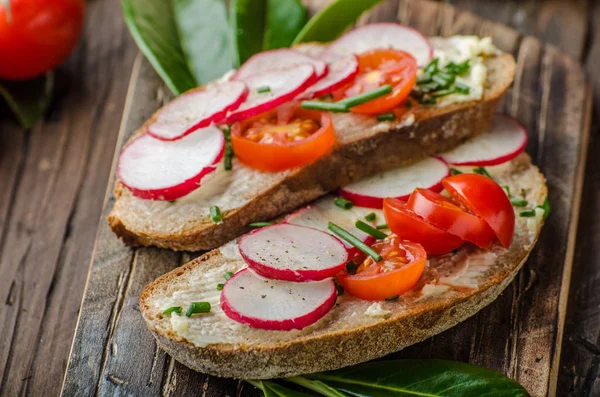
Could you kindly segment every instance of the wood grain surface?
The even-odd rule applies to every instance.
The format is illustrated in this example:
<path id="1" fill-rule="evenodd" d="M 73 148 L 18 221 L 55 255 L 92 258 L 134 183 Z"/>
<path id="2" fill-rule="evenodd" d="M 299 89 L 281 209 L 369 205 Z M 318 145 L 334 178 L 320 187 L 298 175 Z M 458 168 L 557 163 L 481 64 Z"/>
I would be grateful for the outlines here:
<path id="1" fill-rule="evenodd" d="M 519 65 L 515 85 L 504 101 L 503 109 L 520 119 L 531 132 L 528 150 L 547 176 L 554 205 L 553 213 L 530 260 L 514 282 L 496 302 L 468 321 L 436 337 L 398 353 L 394 357 L 435 357 L 469 361 L 502 371 L 520 382 L 535 396 L 554 394 L 574 243 L 574 228 L 577 218 L 590 109 L 590 94 L 581 68 L 578 63 L 553 48 L 504 26 L 479 19 L 471 14 L 456 11 L 453 7 L 429 2 L 405 1 L 387 1 L 359 22 L 396 19 L 416 27 L 428 35 L 475 34 L 492 36 L 499 47 L 516 55 Z M 191 390 L 203 390 L 204 395 L 249 395 L 257 393 L 252 387 L 242 382 L 214 378 L 193 372 L 173 361 L 161 351 L 145 328 L 137 306 L 137 296 L 145 283 L 188 259 L 185 255 L 149 248 L 133 250 L 124 247 L 112 234 L 106 225 L 101 224 L 94 258 L 63 390 L 63 395 L 185 395 Z M 163 85 L 145 61 L 139 60 L 135 65 L 124 121 L 119 139 L 120 144 L 166 99 Z M 106 212 L 113 203 L 108 191 Z"/>
<path id="2" fill-rule="evenodd" d="M 118 0 L 96 0 L 88 2 L 86 31 L 79 48 L 59 73 L 57 96 L 47 118 L 30 131 L 24 131 L 0 108 L 0 255 L 0 394 L 4 396 L 51 396 L 59 394 L 88 269 L 119 124 L 136 49 L 125 28 Z M 595 111 L 585 178 L 561 358 L 557 396 L 600 396 L 600 226 L 600 137 L 598 133 L 600 102 L 600 3 L 592 0 L 450 0 L 452 4 L 542 39 L 584 64 L 595 87 Z M 79 333 L 89 333 L 90 348 L 81 351 L 77 373 L 72 363 L 69 374 L 81 375 L 79 392 L 64 395 L 91 395 L 99 389 L 103 395 L 123 394 L 148 395 L 260 395 L 247 385 L 193 373 L 156 349 L 150 336 L 142 327 L 135 296 L 143 283 L 172 266 L 190 260 L 190 254 L 179 255 L 157 250 L 139 250 L 134 254 L 113 241 L 106 251 L 100 252 L 102 237 L 110 237 L 102 220 L 94 263 L 113 262 L 102 269 L 113 272 L 102 278 L 101 270 L 92 273 L 84 310 L 98 310 L 96 321 L 83 321 Z M 418 346 L 405 350 L 400 356 L 437 356 L 470 360 L 515 374 L 521 362 L 513 356 L 511 364 L 502 357 L 520 353 L 521 338 L 536 338 L 536 334 L 521 333 L 523 318 L 533 309 L 529 303 L 537 285 L 544 282 L 528 267 L 499 300 L 475 319 Z M 529 98 L 515 102 L 509 94 L 504 106 L 535 127 L 538 108 L 529 105 L 541 97 L 539 74 L 542 65 L 536 57 L 543 49 L 539 41 L 529 40 L 529 73 L 525 73 Z M 168 95 L 152 71 L 141 63 L 134 69 L 152 83 L 144 103 L 152 111 Z M 494 30 L 503 47 L 515 53 L 525 40 L 518 32 L 487 23 L 475 23 L 482 32 Z M 436 14 L 429 7 L 411 15 L 431 35 L 441 28 L 442 21 L 429 22 L 428 18 Z M 386 3 L 377 11 L 380 18 L 394 19 L 401 10 L 405 18 L 407 7 Z M 461 18 L 452 24 L 470 29 L 473 18 Z M 157 268 L 148 260 L 154 253 L 164 259 Z M 145 343 L 143 350 L 128 350 L 136 342 Z M 135 128 L 135 119 L 127 131 Z M 321 0 L 312 0 L 313 7 Z"/>

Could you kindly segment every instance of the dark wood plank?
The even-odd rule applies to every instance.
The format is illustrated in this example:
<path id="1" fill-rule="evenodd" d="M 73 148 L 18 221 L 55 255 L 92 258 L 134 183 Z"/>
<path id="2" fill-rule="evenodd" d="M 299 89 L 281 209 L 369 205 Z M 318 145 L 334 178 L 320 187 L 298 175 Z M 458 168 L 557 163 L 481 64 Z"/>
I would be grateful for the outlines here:
<path id="1" fill-rule="evenodd" d="M 533 134 L 530 150 L 548 175 L 553 197 L 557 197 L 556 206 L 561 206 L 553 215 L 544 231 L 544 249 L 537 248 L 525 269 L 499 300 L 471 319 L 447 332 L 399 353 L 397 357 L 438 357 L 470 361 L 503 371 L 520 381 L 535 395 L 544 395 L 552 386 L 551 374 L 557 362 L 555 347 L 561 331 L 564 302 L 563 264 L 572 253 L 573 241 L 566 238 L 578 207 L 564 204 L 578 199 L 573 182 L 582 168 L 575 158 L 585 143 L 580 134 L 585 121 L 583 107 L 587 98 L 576 88 L 584 86 L 583 76 L 577 65 L 534 39 L 526 37 L 507 27 L 482 20 L 448 6 L 422 1 L 386 1 L 358 23 L 396 18 L 418 27 L 428 34 L 444 34 L 471 33 L 491 35 L 501 48 L 518 56 L 520 65 L 515 87 L 504 102 L 504 108 L 525 122 Z M 143 284 L 177 263 L 176 254 L 164 254 L 158 250 L 130 250 L 122 246 L 103 223 L 100 227 L 94 259 L 63 391 L 64 395 L 92 394 L 107 395 L 117 394 L 182 396 L 201 392 L 205 395 L 260 395 L 246 383 L 215 378 L 196 373 L 175 362 L 156 349 L 154 342 L 141 325 L 134 298 Z M 162 95 L 156 95 L 163 85 L 145 61 L 137 65 L 129 96 L 130 107 L 123 126 L 120 143 L 161 103 Z M 557 148 L 563 148 L 565 160 L 553 162 Z M 553 98 L 563 91 L 570 93 L 567 97 Z M 132 356 L 141 365 L 130 366 Z M 184 261 L 190 258 L 184 254 L 179 260 Z M 107 209 L 111 205 L 109 188 Z M 127 351 L 118 348 L 122 345 L 129 346 Z"/>
<path id="2" fill-rule="evenodd" d="M 0 313 L 0 372 L 1 376 L 0 395 L 56 395 L 59 391 L 67 360 L 85 282 L 86 266 L 89 261 L 109 169 L 106 159 L 111 159 L 118 125 L 115 120 L 122 113 L 125 91 L 133 60 L 134 48 L 121 20 L 118 0 L 89 3 L 88 14 L 94 17 L 89 19 L 79 48 L 59 73 L 59 99 L 47 120 L 40 123 L 29 133 L 19 130 L 7 119 L 2 121 L 2 140 L 7 139 L 4 134 L 12 134 L 2 150 L 2 161 L 13 161 L 1 166 L 2 181 L 12 186 L 9 171 L 18 174 L 18 184 L 14 190 L 8 189 L 0 194 L 1 234 L 0 259 L 0 286 L 2 306 Z"/>

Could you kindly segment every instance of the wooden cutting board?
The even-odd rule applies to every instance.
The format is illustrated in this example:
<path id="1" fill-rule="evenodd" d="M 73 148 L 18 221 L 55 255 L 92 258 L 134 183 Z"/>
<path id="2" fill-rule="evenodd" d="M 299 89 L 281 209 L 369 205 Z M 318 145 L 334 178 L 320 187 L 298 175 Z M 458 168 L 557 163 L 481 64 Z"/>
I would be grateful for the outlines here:
<path id="1" fill-rule="evenodd" d="M 534 396 L 554 395 L 560 360 L 560 351 L 578 218 L 591 112 L 591 92 L 580 64 L 553 48 L 505 26 L 482 19 L 444 4 L 414 0 L 388 0 L 363 17 L 359 23 L 395 20 L 415 27 L 427 35 L 474 34 L 491 37 L 500 49 L 514 54 L 518 64 L 514 86 L 508 92 L 499 109 L 516 117 L 529 129 L 530 135 L 527 150 L 548 179 L 552 213 L 530 258 L 514 281 L 496 301 L 467 321 L 441 334 L 391 356 L 395 358 L 439 358 L 466 361 L 501 371 L 522 384 Z M 145 285 L 157 277 L 198 255 L 151 248 L 129 249 L 113 235 L 104 219 L 113 205 L 112 179 L 108 187 L 86 289 L 63 387 L 63 396 L 97 395 L 172 396 L 196 395 L 217 396 L 261 395 L 258 391 L 244 382 L 212 377 L 191 371 L 161 351 L 144 325 L 137 302 L 139 294 Z M 170 98 L 168 91 L 151 67 L 140 54 L 134 66 L 116 152 L 127 139 L 153 112 Z M 308 4 L 313 12 L 323 1 L 314 0 Z"/>

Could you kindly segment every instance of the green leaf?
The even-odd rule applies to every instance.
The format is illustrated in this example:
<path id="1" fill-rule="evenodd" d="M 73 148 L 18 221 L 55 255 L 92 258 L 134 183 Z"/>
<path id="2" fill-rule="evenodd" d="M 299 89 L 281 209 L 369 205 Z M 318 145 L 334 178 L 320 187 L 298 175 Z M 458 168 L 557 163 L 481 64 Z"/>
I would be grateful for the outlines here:
<path id="1" fill-rule="evenodd" d="M 44 75 L 31 80 L 19 81 L 12 81 L 4 80 L 0 81 L 0 94 L 5 100 L 17 118 L 22 127 L 29 129 L 42 117 L 49 104 L 52 97 L 52 92 L 54 84 L 54 76 L 53 72 L 49 72 Z"/>
<path id="2" fill-rule="evenodd" d="M 197 86 L 197 82 L 189 68 L 177 31 L 173 8 L 170 1 L 164 0 L 122 0 L 122 6 L 125 20 L 130 32 L 138 46 L 171 91 L 176 95 Z"/>
<path id="3" fill-rule="evenodd" d="M 526 390 L 516 382 L 495 371 L 469 364 L 458 362 L 429 359 L 425 360 L 408 359 L 402 360 L 372 362 L 334 371 L 308 375 L 307 377 L 320 380 L 333 387 L 354 396 L 384 397 L 384 396 L 457 397 L 483 396 L 490 397 L 509 397 L 528 396 Z"/>
<path id="4" fill-rule="evenodd" d="M 267 6 L 266 21 L 263 44 L 263 49 L 265 50 L 285 47 L 289 47 L 292 43 L 294 39 L 306 23 L 308 19 L 308 13 L 306 9 L 299 0 L 267 0 Z"/>
<path id="5" fill-rule="evenodd" d="M 301 392 L 290 389 L 273 382 L 265 381 L 261 381 L 265 387 L 263 390 L 265 394 L 265 397 L 311 397 L 311 395 Z M 269 393 L 265 390 L 275 393 L 274 395 L 266 394 Z"/>
<path id="6" fill-rule="evenodd" d="M 264 38 L 264 28 L 266 20 L 267 0 L 231 0 L 230 5 L 230 27 L 232 32 L 233 42 L 233 46 L 235 55 L 236 67 L 242 64 L 251 56 L 256 53 L 261 51 Z"/>
<path id="7" fill-rule="evenodd" d="M 172 0 L 173 10 L 179 38 L 183 52 L 189 68 L 198 83 L 204 84 L 218 78 L 234 67 L 233 50 L 228 25 L 227 8 L 224 0 Z"/>
<path id="8" fill-rule="evenodd" d="M 291 382 L 304 387 L 308 389 L 318 393 L 323 396 L 328 397 L 347 397 L 347 395 L 335 389 L 320 381 L 307 379 L 306 377 L 300 376 L 294 376 L 296 377 L 285 378 L 286 381 Z"/>
<path id="9" fill-rule="evenodd" d="M 347 30 L 364 12 L 383 0 L 336 0 L 314 15 L 304 27 L 295 39 L 293 43 L 310 42 L 314 41 L 325 42 L 334 40 Z"/>

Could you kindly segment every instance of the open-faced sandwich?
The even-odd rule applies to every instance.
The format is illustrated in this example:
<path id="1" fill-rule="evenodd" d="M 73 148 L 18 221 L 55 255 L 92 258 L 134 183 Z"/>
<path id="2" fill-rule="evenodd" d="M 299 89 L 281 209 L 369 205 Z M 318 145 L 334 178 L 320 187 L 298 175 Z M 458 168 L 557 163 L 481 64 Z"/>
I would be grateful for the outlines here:
<path id="1" fill-rule="evenodd" d="M 515 66 L 513 57 L 496 49 L 489 38 L 466 36 L 425 38 L 413 29 L 398 24 L 380 23 L 355 29 L 330 44 L 304 44 L 291 49 L 272 50 L 256 54 L 237 70 L 203 87 L 186 92 L 160 109 L 144 124 L 123 149 L 118 165 L 114 207 L 109 217 L 109 225 L 129 245 L 152 245 L 178 250 L 199 250 L 215 248 L 247 231 L 250 223 L 267 220 L 289 212 L 331 191 L 385 171 L 408 165 L 455 148 L 468 139 L 487 131 L 498 100 L 513 81 Z"/>
<path id="2" fill-rule="evenodd" d="M 161 277 L 145 288 L 140 298 L 140 306 L 144 319 L 161 347 L 179 361 L 196 370 L 218 376 L 248 379 L 265 379 L 331 370 L 380 357 L 425 339 L 461 322 L 494 300 L 510 282 L 527 258 L 538 237 L 543 221 L 549 212 L 545 179 L 524 151 L 528 133 L 519 123 L 508 116 L 494 116 L 491 130 L 438 157 L 427 158 L 410 166 L 381 172 L 344 188 L 288 215 L 276 223 L 258 223 L 255 230 Z"/>

